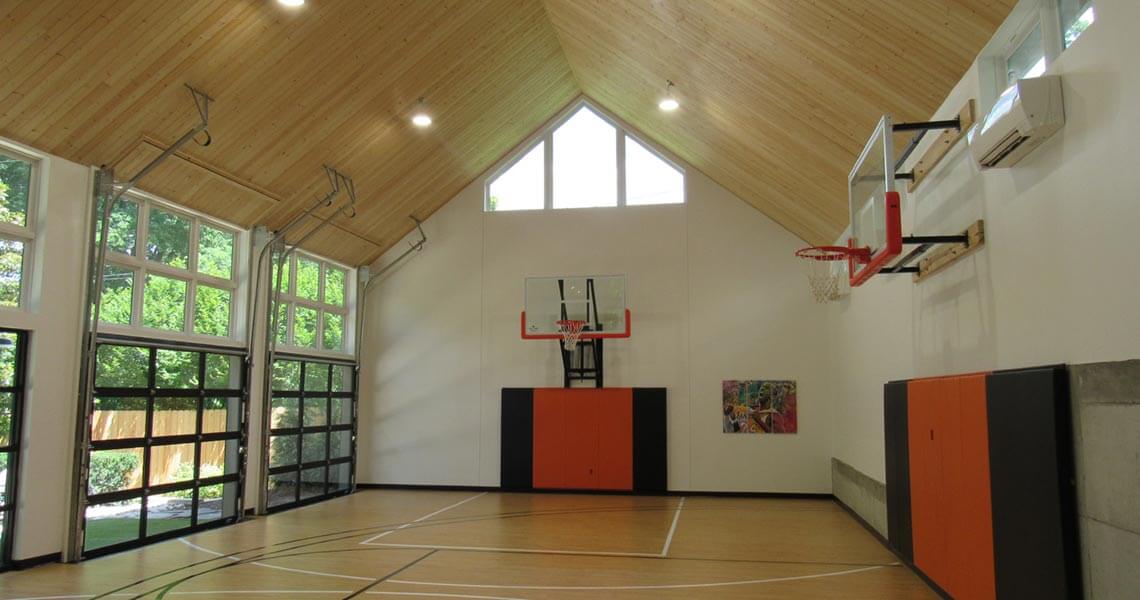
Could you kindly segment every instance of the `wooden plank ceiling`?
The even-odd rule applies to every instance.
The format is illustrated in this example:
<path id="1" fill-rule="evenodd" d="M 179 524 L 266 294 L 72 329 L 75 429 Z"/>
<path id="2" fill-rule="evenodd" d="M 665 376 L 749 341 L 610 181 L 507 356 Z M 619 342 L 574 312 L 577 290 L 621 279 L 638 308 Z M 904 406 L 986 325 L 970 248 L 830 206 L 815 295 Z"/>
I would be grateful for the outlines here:
<path id="1" fill-rule="evenodd" d="M 425 218 L 580 93 L 540 0 L 439 1 L 311 0 L 299 10 L 288 10 L 272 0 L 4 0 L 0 10 L 0 135 L 81 163 L 114 165 L 120 178 L 128 177 L 160 151 L 153 143 L 168 144 L 196 123 L 197 115 L 183 83 L 188 81 L 216 98 L 210 114 L 213 143 L 205 148 L 191 145 L 143 181 L 143 189 L 239 225 L 279 227 L 329 189 L 321 164 L 334 166 L 353 178 L 359 196 L 356 218 L 336 218 L 337 235 L 320 235 L 307 245 L 314 251 L 354 265 L 370 262 L 412 228 L 408 215 Z M 436 124 L 422 131 L 408 122 L 420 97 L 425 97 Z"/>
<path id="2" fill-rule="evenodd" d="M 898 120 L 926 120 L 938 107 L 1015 4 L 1015 0 L 651 0 L 631 3 L 606 0 L 545 0 L 548 11 L 575 76 L 586 94 L 809 243 L 822 244 L 832 242 L 848 224 L 847 173 L 882 113 L 890 113 Z M 672 114 L 654 109 L 669 79 L 682 106 Z"/>
<path id="3" fill-rule="evenodd" d="M 288 10 L 269 0 L 7 0 L 0 7 L 0 135 L 81 163 L 115 165 L 120 177 L 127 177 L 197 121 L 184 81 L 213 95 L 210 147 L 190 146 L 143 181 L 141 188 L 239 225 L 279 227 L 327 190 L 322 163 L 353 176 L 359 194 L 357 217 L 335 219 L 337 229 L 312 238 L 308 249 L 351 264 L 367 264 L 410 230 L 409 214 L 424 219 L 582 92 L 811 243 L 829 241 L 846 225 L 845 175 L 878 115 L 888 111 L 903 119 L 922 119 L 934 110 L 1008 12 L 1014 0 L 801 0 L 709 1 L 521 0 L 311 0 L 300 10 Z M 655 108 L 666 78 L 674 80 L 683 109 L 666 116 Z M 422 95 L 436 121 L 430 129 L 414 129 L 407 120 Z"/>

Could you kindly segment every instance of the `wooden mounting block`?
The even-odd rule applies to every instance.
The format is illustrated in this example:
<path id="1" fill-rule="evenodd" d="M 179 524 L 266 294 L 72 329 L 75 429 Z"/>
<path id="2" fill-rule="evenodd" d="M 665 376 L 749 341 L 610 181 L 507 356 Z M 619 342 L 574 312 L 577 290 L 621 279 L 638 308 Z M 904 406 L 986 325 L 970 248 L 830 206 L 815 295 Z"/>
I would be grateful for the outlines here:
<path id="1" fill-rule="evenodd" d="M 972 254 L 985 245 L 984 220 L 978 220 L 967 228 L 964 234 L 968 236 L 967 243 L 944 244 L 933 250 L 924 258 L 919 261 L 918 266 L 919 271 L 914 276 L 914 282 L 918 283 L 949 267 L 953 263 Z"/>

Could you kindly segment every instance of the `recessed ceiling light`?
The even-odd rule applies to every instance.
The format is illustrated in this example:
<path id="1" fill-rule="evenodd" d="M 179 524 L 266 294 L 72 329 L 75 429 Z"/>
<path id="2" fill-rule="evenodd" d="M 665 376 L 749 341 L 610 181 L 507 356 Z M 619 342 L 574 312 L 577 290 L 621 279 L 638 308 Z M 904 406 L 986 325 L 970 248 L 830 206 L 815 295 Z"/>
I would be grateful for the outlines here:
<path id="1" fill-rule="evenodd" d="M 671 112 L 679 108 L 679 103 L 676 99 L 672 91 L 674 86 L 673 82 L 667 80 L 667 85 L 665 95 L 660 101 L 658 106 L 662 111 Z"/>
<path id="2" fill-rule="evenodd" d="M 420 97 L 416 111 L 413 115 L 411 120 L 414 125 L 421 128 L 430 126 L 433 122 L 431 117 L 427 111 L 425 101 L 423 97 Z"/>
<path id="3" fill-rule="evenodd" d="M 299 7 L 304 5 L 305 0 L 277 0 L 279 4 L 280 4 L 286 7 L 293 8 Z"/>

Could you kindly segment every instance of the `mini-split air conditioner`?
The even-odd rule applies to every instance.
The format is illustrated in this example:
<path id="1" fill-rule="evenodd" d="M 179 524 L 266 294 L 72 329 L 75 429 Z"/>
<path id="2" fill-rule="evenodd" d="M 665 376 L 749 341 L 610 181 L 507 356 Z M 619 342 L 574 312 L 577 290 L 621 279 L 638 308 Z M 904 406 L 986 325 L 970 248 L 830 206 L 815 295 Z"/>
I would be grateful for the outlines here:
<path id="1" fill-rule="evenodd" d="M 1013 166 L 1060 129 L 1065 120 L 1060 76 L 1046 76 L 1019 80 L 1002 94 L 985 118 L 969 130 L 967 137 L 971 154 L 982 170 Z"/>

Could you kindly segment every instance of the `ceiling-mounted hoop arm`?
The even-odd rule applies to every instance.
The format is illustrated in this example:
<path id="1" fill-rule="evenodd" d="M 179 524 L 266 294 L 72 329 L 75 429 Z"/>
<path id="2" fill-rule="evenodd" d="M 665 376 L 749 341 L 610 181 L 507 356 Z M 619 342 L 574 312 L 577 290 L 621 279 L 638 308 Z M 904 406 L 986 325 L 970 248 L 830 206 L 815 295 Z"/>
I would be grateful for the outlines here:
<path id="1" fill-rule="evenodd" d="M 895 179 L 908 180 L 914 180 L 914 173 L 897 173 L 924 138 L 927 133 L 934 130 L 942 130 L 953 129 L 961 132 L 961 119 L 956 117 L 952 119 L 920 122 L 900 123 L 892 125 L 892 131 L 896 133 L 912 131 L 916 132 L 909 141 L 901 156 L 896 162 L 894 168 L 896 172 Z"/>

